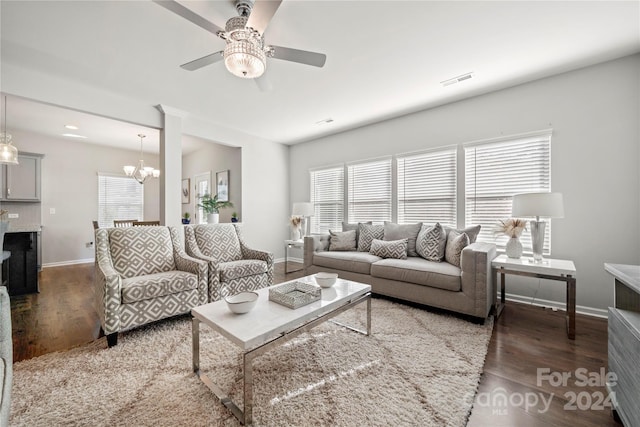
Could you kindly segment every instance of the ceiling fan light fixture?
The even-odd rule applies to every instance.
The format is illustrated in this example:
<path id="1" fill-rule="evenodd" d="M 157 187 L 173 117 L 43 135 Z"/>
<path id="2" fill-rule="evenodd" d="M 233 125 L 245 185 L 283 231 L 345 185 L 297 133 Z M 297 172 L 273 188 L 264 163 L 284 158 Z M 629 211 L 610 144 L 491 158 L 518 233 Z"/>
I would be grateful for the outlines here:
<path id="1" fill-rule="evenodd" d="M 228 42 L 224 50 L 224 59 L 225 65 L 228 71 L 237 76 L 243 78 L 258 78 L 263 74 L 266 68 L 266 56 L 263 50 L 256 44 L 249 40 L 240 40 Z"/>

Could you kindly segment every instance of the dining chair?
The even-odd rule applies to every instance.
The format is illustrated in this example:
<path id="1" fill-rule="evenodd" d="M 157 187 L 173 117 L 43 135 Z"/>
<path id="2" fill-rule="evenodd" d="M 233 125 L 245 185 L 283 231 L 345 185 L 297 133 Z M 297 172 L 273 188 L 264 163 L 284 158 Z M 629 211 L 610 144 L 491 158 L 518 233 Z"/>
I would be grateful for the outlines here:
<path id="1" fill-rule="evenodd" d="M 133 221 L 132 226 L 158 226 L 160 225 L 160 221 L 159 220 L 155 220 L 153 221 Z"/>
<path id="2" fill-rule="evenodd" d="M 135 220 L 114 220 L 114 227 L 118 228 L 129 227 L 133 226 L 133 223 L 138 221 L 134 219 Z"/>

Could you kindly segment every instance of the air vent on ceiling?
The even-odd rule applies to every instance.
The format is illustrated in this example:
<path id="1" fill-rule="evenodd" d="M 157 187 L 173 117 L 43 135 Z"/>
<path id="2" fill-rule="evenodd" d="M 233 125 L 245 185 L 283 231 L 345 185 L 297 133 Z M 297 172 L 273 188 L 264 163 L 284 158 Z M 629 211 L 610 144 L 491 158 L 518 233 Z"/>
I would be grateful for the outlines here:
<path id="1" fill-rule="evenodd" d="M 474 77 L 474 72 L 470 72 L 447 80 L 441 82 L 442 85 L 446 87 L 463 81 L 471 79 Z"/>
<path id="2" fill-rule="evenodd" d="M 331 123 L 335 120 L 331 118 L 327 118 L 322 120 L 321 120 L 317 122 L 316 121 L 316 125 L 322 125 Z"/>

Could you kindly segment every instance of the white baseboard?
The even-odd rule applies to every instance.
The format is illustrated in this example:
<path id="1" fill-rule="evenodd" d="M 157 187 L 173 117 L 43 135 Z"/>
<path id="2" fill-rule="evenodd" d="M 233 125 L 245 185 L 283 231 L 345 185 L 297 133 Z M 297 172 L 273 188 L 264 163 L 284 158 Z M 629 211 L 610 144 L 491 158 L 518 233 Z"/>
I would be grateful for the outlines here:
<path id="1" fill-rule="evenodd" d="M 304 262 L 303 259 L 299 258 L 289 257 L 286 259 L 291 262 L 297 262 L 302 264 Z M 286 260 L 283 258 L 277 258 L 279 259 L 274 259 L 274 263 L 282 263 Z"/>
<path id="2" fill-rule="evenodd" d="M 54 267 L 65 266 L 81 264 L 94 263 L 95 260 L 93 258 L 89 259 L 84 259 L 67 261 L 51 263 L 47 263 L 42 265 L 42 268 Z"/>
<path id="3" fill-rule="evenodd" d="M 513 294 L 505 293 L 505 300 L 542 307 L 555 308 L 561 311 L 566 311 L 566 303 L 557 301 L 546 300 L 537 298 L 534 301 L 531 297 Z M 576 312 L 581 314 L 601 318 L 607 318 L 607 310 L 584 306 L 576 305 Z"/>

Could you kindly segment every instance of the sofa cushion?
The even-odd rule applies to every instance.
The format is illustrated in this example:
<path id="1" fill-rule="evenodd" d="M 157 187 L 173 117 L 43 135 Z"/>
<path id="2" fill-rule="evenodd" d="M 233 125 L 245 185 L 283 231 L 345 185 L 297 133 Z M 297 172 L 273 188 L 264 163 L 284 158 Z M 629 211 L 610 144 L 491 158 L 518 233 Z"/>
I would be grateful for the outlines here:
<path id="1" fill-rule="evenodd" d="M 473 226 L 470 226 L 463 229 L 456 229 L 449 227 L 445 226 L 444 229 L 448 239 L 450 231 L 455 231 L 460 234 L 461 233 L 466 233 L 469 239 L 469 243 L 475 243 L 481 228 L 481 225 L 477 225 Z"/>
<path id="2" fill-rule="evenodd" d="M 370 254 L 384 258 L 407 259 L 407 253 L 408 239 L 404 239 L 391 241 L 385 241 L 374 239 L 371 244 Z"/>
<path id="3" fill-rule="evenodd" d="M 384 236 L 384 225 L 375 225 L 360 223 L 359 226 L 359 230 L 358 251 L 369 252 L 371 248 L 371 243 L 374 239 L 383 240 Z"/>
<path id="4" fill-rule="evenodd" d="M 218 265 L 219 271 L 219 277 L 221 282 L 228 282 L 232 280 L 255 275 L 266 274 L 268 270 L 267 264 L 265 261 L 249 259 L 251 260 L 240 260 L 221 263 Z"/>
<path id="5" fill-rule="evenodd" d="M 447 241 L 445 253 L 445 260 L 449 263 L 454 265 L 460 267 L 460 262 L 461 254 L 463 249 L 470 244 L 469 238 L 466 233 L 460 233 L 452 230 L 449 234 Z"/>
<path id="6" fill-rule="evenodd" d="M 123 279 L 121 292 L 122 296 L 122 303 L 126 304 L 160 297 L 189 290 L 197 289 L 198 283 L 198 276 L 192 273 L 177 270 L 172 271 Z"/>
<path id="7" fill-rule="evenodd" d="M 448 263 L 428 261 L 419 257 L 410 257 L 404 260 L 394 259 L 386 259 L 378 261 L 372 264 L 371 269 L 371 276 L 376 277 L 405 282 L 427 286 L 452 291 L 461 291 L 461 269 Z"/>
<path id="8" fill-rule="evenodd" d="M 356 232 L 356 247 L 357 247 L 359 240 L 359 224 L 366 224 L 370 225 L 373 223 L 370 221 L 367 222 L 353 223 L 342 222 L 342 231 L 346 231 L 355 230 Z"/>
<path id="9" fill-rule="evenodd" d="M 440 262 L 445 257 L 446 235 L 444 229 L 438 222 L 432 226 L 423 225 L 416 240 L 416 251 L 418 255 L 430 261 Z"/>
<path id="10" fill-rule="evenodd" d="M 370 268 L 372 263 L 381 260 L 381 258 L 366 252 L 355 251 L 345 252 L 316 252 L 313 257 L 313 265 L 347 271 L 355 273 L 366 274 L 370 274 Z"/>
<path id="11" fill-rule="evenodd" d="M 352 230 L 341 232 L 335 232 L 329 229 L 330 236 L 329 251 L 356 251 L 356 231 Z"/>
<path id="12" fill-rule="evenodd" d="M 156 226 L 158 227 L 138 227 L 116 228 L 109 230 L 109 246 L 114 267 L 119 274 L 127 278 L 176 270 L 173 254 L 173 245 L 168 227 Z"/>
<path id="13" fill-rule="evenodd" d="M 422 223 L 421 222 L 413 224 L 398 224 L 384 221 L 384 236 L 383 240 L 388 241 L 394 241 L 404 239 L 408 239 L 408 245 L 407 256 L 418 256 L 416 249 L 416 239 L 422 227 Z"/>

